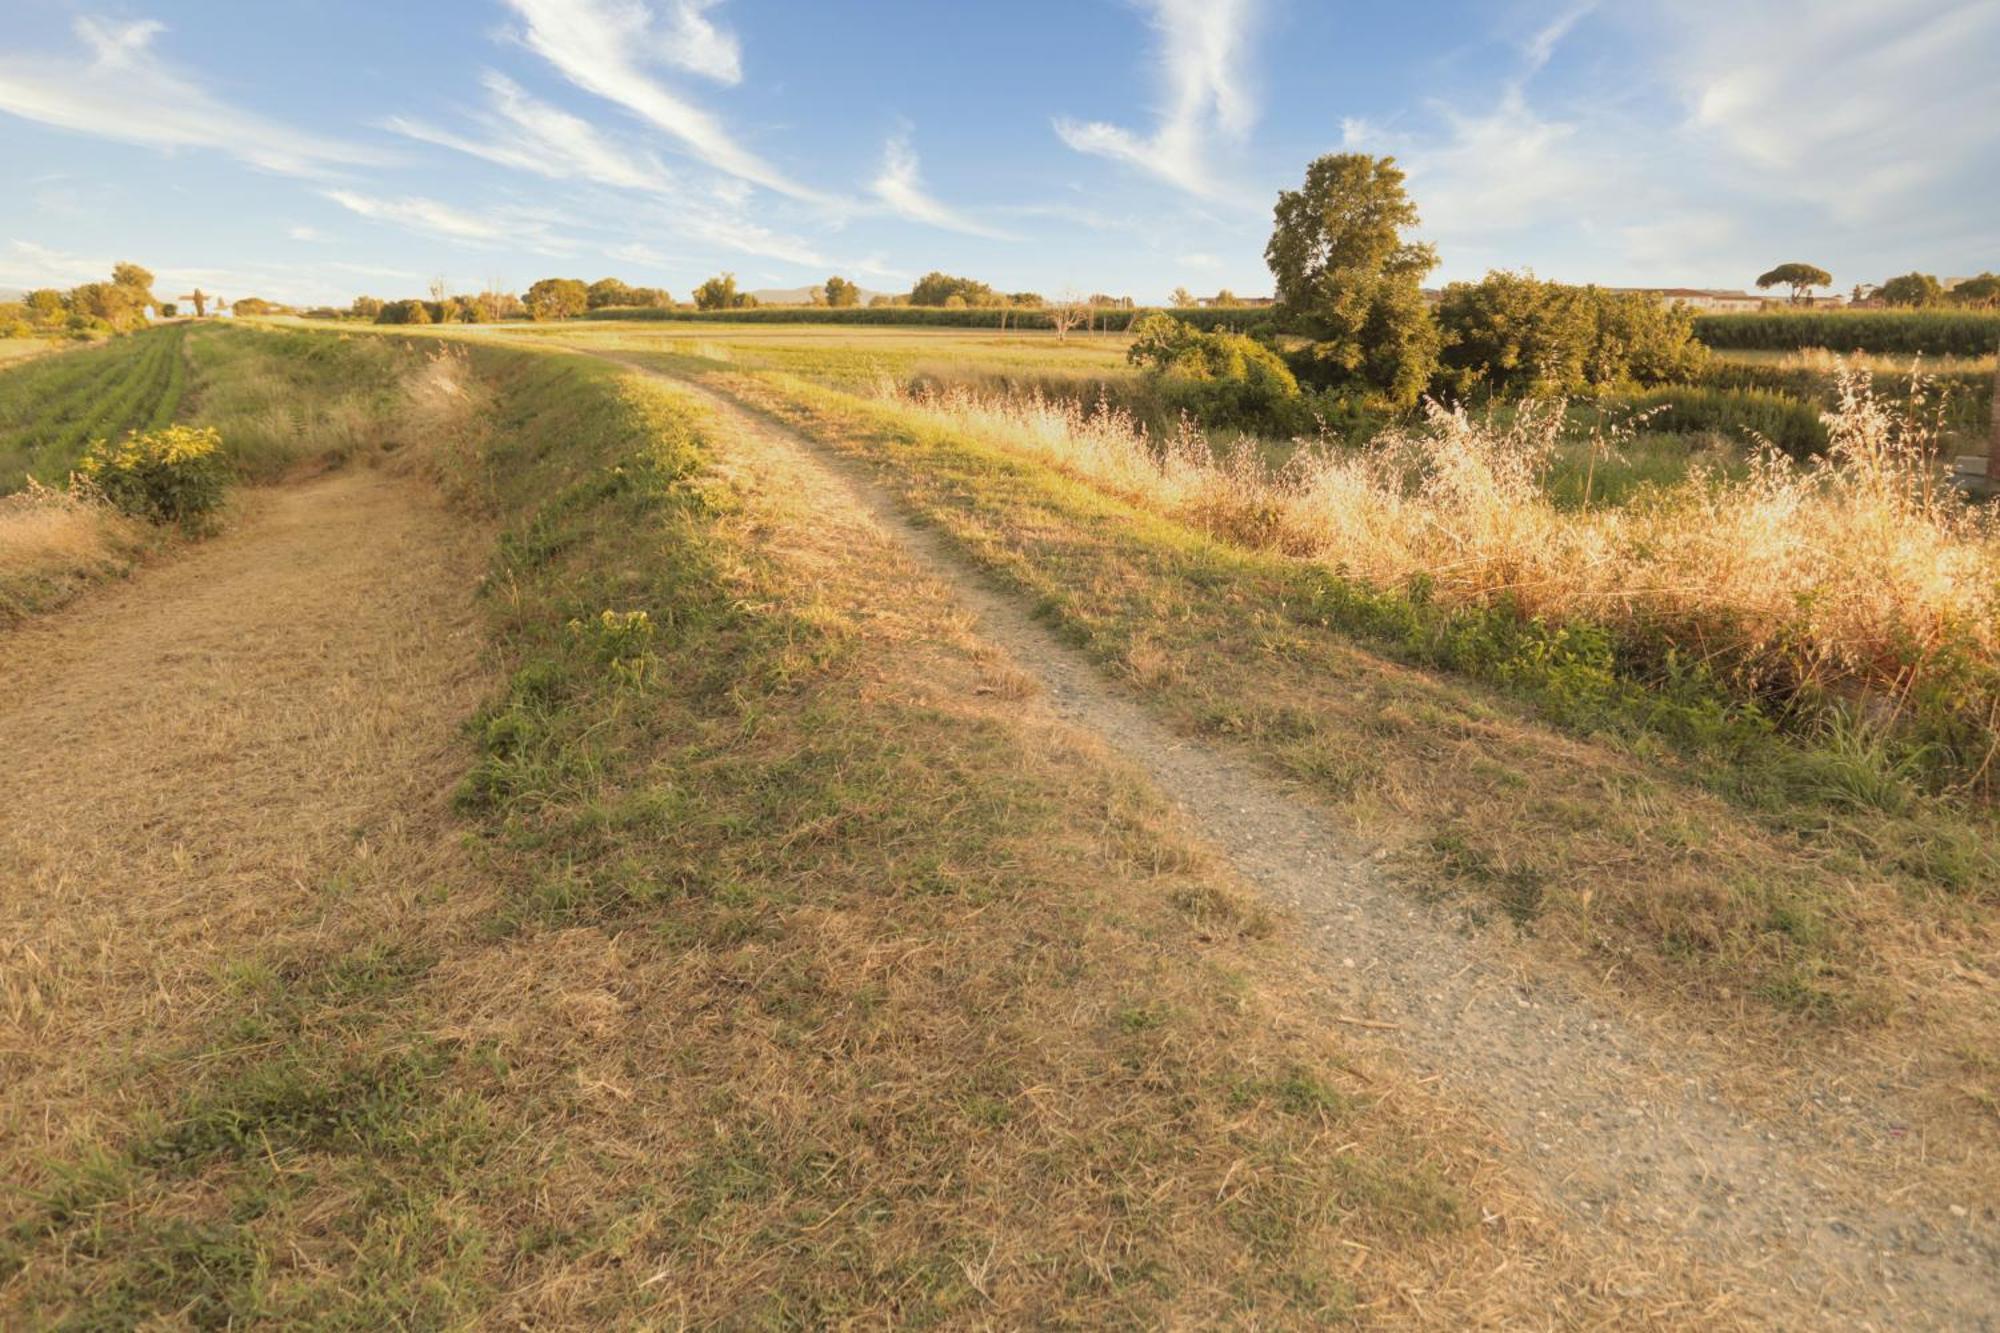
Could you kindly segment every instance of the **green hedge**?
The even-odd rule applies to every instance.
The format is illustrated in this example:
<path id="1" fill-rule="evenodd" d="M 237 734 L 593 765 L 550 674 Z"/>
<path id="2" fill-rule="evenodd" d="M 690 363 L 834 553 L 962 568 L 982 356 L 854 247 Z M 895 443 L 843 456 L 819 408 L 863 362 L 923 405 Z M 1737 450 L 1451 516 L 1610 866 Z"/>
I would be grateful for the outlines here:
<path id="1" fill-rule="evenodd" d="M 1704 314 L 1696 317 L 1695 336 L 1711 348 L 1790 350 L 1817 347 L 1839 352 L 1979 356 L 2000 349 L 2000 312 L 1909 310 L 1802 310 L 1736 314 Z"/>
<path id="2" fill-rule="evenodd" d="M 595 320 L 683 321 L 687 322 L 834 324 L 963 328 L 999 328 L 1004 314 L 1006 328 L 1052 328 L 1049 312 L 1037 309 L 961 308 L 903 306 L 857 307 L 767 306 L 720 311 L 644 308 L 603 308 L 589 312 L 584 318 Z M 1269 326 L 1271 311 L 1264 307 L 1233 307 L 1216 309 L 1172 310 L 1165 312 L 1205 330 L 1226 327 L 1248 332 Z M 1150 308 L 1111 308 L 1098 311 L 1097 327 L 1122 332 L 1141 316 L 1155 312 Z"/>

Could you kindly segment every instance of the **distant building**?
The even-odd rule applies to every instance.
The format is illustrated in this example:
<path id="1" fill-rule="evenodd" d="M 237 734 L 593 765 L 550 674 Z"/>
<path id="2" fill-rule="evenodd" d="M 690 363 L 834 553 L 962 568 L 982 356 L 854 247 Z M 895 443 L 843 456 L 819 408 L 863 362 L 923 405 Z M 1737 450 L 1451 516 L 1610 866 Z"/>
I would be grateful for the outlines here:
<path id="1" fill-rule="evenodd" d="M 1682 288 L 1615 288 L 1610 290 L 1653 296 L 1663 304 L 1683 304 L 1695 310 L 1716 313 L 1741 312 L 1754 312 L 1763 309 L 1766 298 L 1753 294 L 1729 290 Z"/>

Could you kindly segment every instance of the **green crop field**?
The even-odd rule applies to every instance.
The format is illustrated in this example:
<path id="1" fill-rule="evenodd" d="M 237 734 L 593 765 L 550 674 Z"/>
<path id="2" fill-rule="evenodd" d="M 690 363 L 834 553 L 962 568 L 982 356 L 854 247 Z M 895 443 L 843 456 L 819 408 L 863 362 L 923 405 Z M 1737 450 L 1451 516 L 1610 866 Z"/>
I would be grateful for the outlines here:
<path id="1" fill-rule="evenodd" d="M 1923 310 L 1801 311 L 1698 315 L 1695 326 L 1696 336 L 1711 348 L 1785 350 L 1811 348 L 1874 354 L 1916 354 L 1973 357 L 1988 356 L 2000 347 L 2000 312 Z"/>
<path id="2" fill-rule="evenodd" d="M 187 327 L 176 325 L 115 339 L 96 347 L 30 362 L 0 374 L 0 494 L 18 489 L 30 476 L 49 485 L 63 480 L 91 440 L 164 425 L 173 420 L 188 390 L 189 367 L 184 351 Z"/>

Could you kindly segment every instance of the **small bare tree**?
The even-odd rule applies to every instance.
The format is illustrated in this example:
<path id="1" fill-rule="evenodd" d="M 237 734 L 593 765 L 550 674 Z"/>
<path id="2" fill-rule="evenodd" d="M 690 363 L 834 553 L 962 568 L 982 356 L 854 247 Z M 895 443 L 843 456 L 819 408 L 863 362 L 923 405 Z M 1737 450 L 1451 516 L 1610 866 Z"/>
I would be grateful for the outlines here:
<path id="1" fill-rule="evenodd" d="M 431 280 L 428 288 L 433 302 L 441 304 L 446 298 L 449 288 L 448 280 L 442 275 L 438 275 Z"/>
<path id="2" fill-rule="evenodd" d="M 1070 331 L 1087 322 L 1092 315 L 1092 307 L 1072 293 L 1068 293 L 1048 306 L 1051 323 L 1059 342 L 1065 341 Z"/>

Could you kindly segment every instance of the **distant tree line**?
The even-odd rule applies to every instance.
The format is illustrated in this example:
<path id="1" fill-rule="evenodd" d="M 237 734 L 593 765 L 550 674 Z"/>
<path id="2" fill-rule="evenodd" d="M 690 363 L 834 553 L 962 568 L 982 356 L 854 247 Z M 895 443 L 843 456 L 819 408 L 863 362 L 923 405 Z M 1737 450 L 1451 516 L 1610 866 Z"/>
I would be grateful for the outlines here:
<path id="1" fill-rule="evenodd" d="M 41 288 L 27 292 L 20 301 L 0 303 L 0 336 L 13 337 L 61 336 L 88 337 L 99 334 L 126 332 L 147 325 L 149 311 L 161 308 L 152 291 L 155 275 L 137 264 L 122 262 L 114 266 L 110 281 L 85 283 L 69 289 Z"/>

